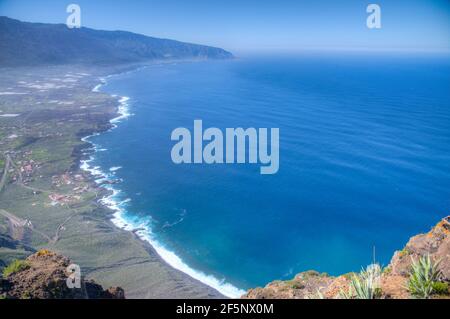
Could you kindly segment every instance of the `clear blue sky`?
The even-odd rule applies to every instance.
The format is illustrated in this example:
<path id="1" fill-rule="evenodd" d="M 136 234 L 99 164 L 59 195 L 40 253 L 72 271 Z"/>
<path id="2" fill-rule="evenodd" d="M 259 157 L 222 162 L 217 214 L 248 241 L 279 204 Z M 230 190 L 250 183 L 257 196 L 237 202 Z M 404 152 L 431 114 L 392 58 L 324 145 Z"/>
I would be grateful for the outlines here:
<path id="1" fill-rule="evenodd" d="M 359 49 L 450 50 L 450 0 L 444 0 L 283 0 L 80 0 L 0 0 L 0 14 L 26 21 L 60 23 L 65 22 L 67 15 L 65 9 L 68 4 L 75 3 L 81 5 L 83 26 L 108 30 L 126 30 L 148 35 L 217 46 L 236 52 L 255 51 L 295 51 L 303 49 Z M 366 26 L 366 6 L 371 3 L 378 3 L 382 9 L 382 30 L 369 30 Z"/>

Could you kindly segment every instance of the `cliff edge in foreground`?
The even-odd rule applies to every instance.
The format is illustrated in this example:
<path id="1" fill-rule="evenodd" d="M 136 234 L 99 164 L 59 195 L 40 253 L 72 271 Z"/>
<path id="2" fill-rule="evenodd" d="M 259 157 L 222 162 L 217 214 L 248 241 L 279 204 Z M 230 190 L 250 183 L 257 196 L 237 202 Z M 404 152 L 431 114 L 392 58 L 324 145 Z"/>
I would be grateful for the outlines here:
<path id="1" fill-rule="evenodd" d="M 358 298 L 357 290 L 374 292 L 372 298 L 393 299 L 406 299 L 419 297 L 440 298 L 450 298 L 449 286 L 450 280 L 450 215 L 441 221 L 428 234 L 422 234 L 411 238 L 403 250 L 395 253 L 389 265 L 383 269 L 379 268 L 379 279 L 377 285 L 374 289 L 368 289 L 364 285 L 365 281 L 359 278 L 367 278 L 367 274 L 363 276 L 359 274 L 347 274 L 337 277 L 333 277 L 313 271 L 304 272 L 297 275 L 292 281 L 276 281 L 269 284 L 264 288 L 250 289 L 243 299 L 329 299 Z M 417 281 L 421 289 L 422 294 L 411 287 L 412 275 L 416 275 L 413 287 L 417 287 Z M 358 280 L 362 285 L 355 284 L 355 275 Z M 428 267 L 426 261 L 430 261 Z M 413 266 L 417 266 L 414 272 Z M 371 273 L 370 267 L 367 272 Z M 424 261 L 420 265 L 419 261 Z"/>
<path id="2" fill-rule="evenodd" d="M 68 275 L 67 268 L 71 263 L 68 258 L 46 250 L 42 250 L 37 253 L 30 256 L 26 259 L 21 261 L 17 260 L 4 270 L 3 275 L 4 278 L 0 278 L 0 299 L 125 299 L 125 295 L 123 289 L 116 287 L 105 290 L 98 284 L 93 281 L 87 281 L 82 278 L 80 288 L 70 288 L 67 284 Z"/>

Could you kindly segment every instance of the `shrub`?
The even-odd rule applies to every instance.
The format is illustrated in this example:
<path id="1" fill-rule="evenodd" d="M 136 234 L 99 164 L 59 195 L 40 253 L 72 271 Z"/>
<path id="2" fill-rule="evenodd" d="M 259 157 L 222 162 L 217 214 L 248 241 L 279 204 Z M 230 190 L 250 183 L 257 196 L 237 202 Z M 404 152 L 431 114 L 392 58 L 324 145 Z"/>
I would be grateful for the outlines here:
<path id="1" fill-rule="evenodd" d="M 432 286 L 433 290 L 433 293 L 439 295 L 448 295 L 449 293 L 449 287 L 448 283 L 440 282 L 434 282 Z"/>
<path id="2" fill-rule="evenodd" d="M 44 256 L 52 255 L 52 252 L 46 249 L 41 249 L 43 250 L 40 250 L 37 254 L 39 257 Z"/>
<path id="3" fill-rule="evenodd" d="M 29 291 L 25 291 L 21 296 L 20 299 L 24 300 L 28 300 L 32 299 L 32 296 L 30 292 Z"/>
<path id="4" fill-rule="evenodd" d="M 21 260 L 15 260 L 8 266 L 3 270 L 3 277 L 6 278 L 11 275 L 21 271 L 25 270 L 29 268 L 29 264 L 25 261 Z"/>
<path id="5" fill-rule="evenodd" d="M 296 289 L 303 289 L 305 287 L 303 283 L 299 281 L 295 280 L 289 280 L 291 281 L 286 281 L 285 283 L 289 288 Z"/>
<path id="6" fill-rule="evenodd" d="M 354 272 L 350 272 L 342 275 L 341 276 L 348 280 L 351 280 L 352 277 L 358 274 Z"/>
<path id="7" fill-rule="evenodd" d="M 429 255 L 425 256 L 422 256 L 418 261 L 412 260 L 412 265 L 410 274 L 410 278 L 408 284 L 408 289 L 411 294 L 416 297 L 426 299 L 432 295 L 434 291 L 434 286 L 439 280 L 441 273 L 439 269 L 439 262 L 434 263 L 431 259 Z"/>
<path id="8" fill-rule="evenodd" d="M 319 272 L 312 270 L 308 270 L 310 271 L 306 271 L 302 273 L 302 275 L 304 278 L 315 277 L 319 276 L 320 274 Z"/>
<path id="9" fill-rule="evenodd" d="M 409 250 L 405 247 L 404 249 L 399 252 L 399 256 L 401 257 L 408 256 L 410 254 Z"/>
<path id="10" fill-rule="evenodd" d="M 386 266 L 388 267 L 383 268 L 382 273 L 386 275 L 388 275 L 392 273 L 392 269 L 391 266 Z"/>

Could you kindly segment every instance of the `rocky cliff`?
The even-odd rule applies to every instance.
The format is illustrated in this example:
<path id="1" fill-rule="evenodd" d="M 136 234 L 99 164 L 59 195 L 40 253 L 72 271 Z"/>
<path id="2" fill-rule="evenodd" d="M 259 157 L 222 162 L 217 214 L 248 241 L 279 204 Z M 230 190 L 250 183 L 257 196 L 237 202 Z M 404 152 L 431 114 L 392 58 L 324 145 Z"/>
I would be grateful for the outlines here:
<path id="1" fill-rule="evenodd" d="M 93 281 L 88 281 L 83 278 L 80 281 L 80 288 L 70 288 L 67 283 L 69 276 L 67 268 L 72 264 L 68 258 L 46 250 L 42 250 L 21 261 L 16 261 L 4 269 L 3 278 L 0 278 L 0 299 L 124 299 L 125 295 L 123 289 L 116 287 L 105 290 L 98 284 Z"/>
<path id="2" fill-rule="evenodd" d="M 421 234 L 411 238 L 404 249 L 395 253 L 388 267 L 384 268 L 381 273 L 377 290 L 376 298 L 391 299 L 407 299 L 416 297 L 411 294 L 408 284 L 410 280 L 412 264 L 422 258 L 429 258 L 438 267 L 439 275 L 437 282 L 439 286 L 439 291 L 435 291 L 430 298 L 450 298 L 448 287 L 450 280 L 450 215 L 438 223 L 429 233 Z M 354 274 L 349 274 L 333 277 L 313 271 L 297 274 L 293 280 L 287 281 L 276 281 L 269 284 L 264 288 L 250 289 L 247 294 L 242 297 L 246 299 L 298 299 L 313 298 L 336 299 L 349 297 L 354 299 L 354 296 L 344 296 L 349 290 Z"/>

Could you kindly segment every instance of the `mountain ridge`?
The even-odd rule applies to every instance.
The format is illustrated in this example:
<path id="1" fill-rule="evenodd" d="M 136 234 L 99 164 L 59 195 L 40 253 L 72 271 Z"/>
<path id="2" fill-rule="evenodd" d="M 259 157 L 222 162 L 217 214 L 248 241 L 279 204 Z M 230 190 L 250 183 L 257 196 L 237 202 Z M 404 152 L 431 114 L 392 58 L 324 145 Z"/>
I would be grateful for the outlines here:
<path id="1" fill-rule="evenodd" d="M 4 16 L 0 16 L 0 66 L 10 66 L 80 64 L 113 65 L 118 64 L 137 63 L 158 60 L 183 59 L 230 59 L 234 57 L 231 53 L 220 48 L 183 42 L 175 40 L 157 38 L 126 31 L 104 31 L 84 27 L 79 29 L 69 29 L 65 24 L 55 24 L 24 22 Z"/>

